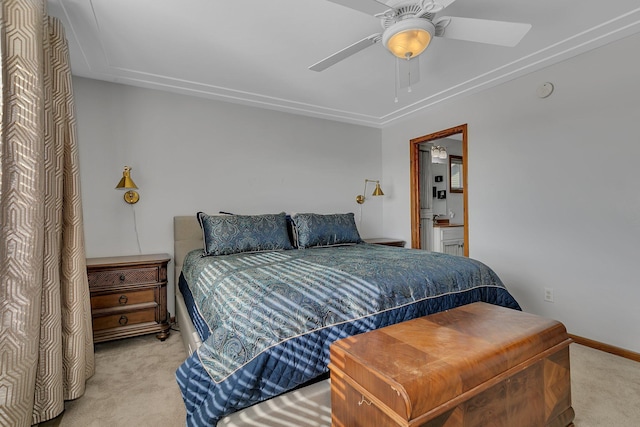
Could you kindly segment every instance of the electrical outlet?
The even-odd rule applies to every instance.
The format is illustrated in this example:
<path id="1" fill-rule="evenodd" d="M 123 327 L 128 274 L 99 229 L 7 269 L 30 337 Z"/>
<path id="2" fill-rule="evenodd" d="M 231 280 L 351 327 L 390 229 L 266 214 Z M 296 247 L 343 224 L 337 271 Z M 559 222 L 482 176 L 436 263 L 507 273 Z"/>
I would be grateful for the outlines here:
<path id="1" fill-rule="evenodd" d="M 554 292 L 552 288 L 544 288 L 544 301 L 549 302 L 554 302 Z"/>

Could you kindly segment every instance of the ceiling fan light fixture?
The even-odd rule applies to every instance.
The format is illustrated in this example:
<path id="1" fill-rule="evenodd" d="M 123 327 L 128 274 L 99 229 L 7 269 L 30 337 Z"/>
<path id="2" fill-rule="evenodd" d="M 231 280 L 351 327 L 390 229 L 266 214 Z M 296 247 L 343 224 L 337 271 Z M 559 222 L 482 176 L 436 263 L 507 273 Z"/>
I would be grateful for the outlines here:
<path id="1" fill-rule="evenodd" d="M 382 40 L 385 47 L 395 56 L 402 59 L 410 59 L 421 54 L 428 46 L 435 32 L 435 27 L 430 21 L 420 18 L 410 18 L 395 23 L 385 30 L 382 36 Z"/>

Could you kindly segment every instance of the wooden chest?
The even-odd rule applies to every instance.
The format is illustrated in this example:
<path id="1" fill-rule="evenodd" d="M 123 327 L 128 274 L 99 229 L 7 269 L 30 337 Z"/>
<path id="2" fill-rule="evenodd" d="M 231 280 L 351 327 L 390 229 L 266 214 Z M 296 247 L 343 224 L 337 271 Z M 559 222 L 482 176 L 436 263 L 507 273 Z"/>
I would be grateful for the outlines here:
<path id="1" fill-rule="evenodd" d="M 499 426 L 510 427 L 571 426 L 575 414 L 571 406 L 569 351 L 570 340 L 562 323 L 518 311 L 484 303 L 475 303 L 337 341 L 330 347 L 332 425 L 353 427 L 388 426 L 470 427 Z"/>
<path id="2" fill-rule="evenodd" d="M 87 270 L 91 299 L 92 319 L 94 342 L 99 342 L 157 332 L 157 338 L 163 341 L 168 337 L 170 328 L 167 309 L 167 267 L 170 257 L 166 254 L 143 255 L 97 258 L 87 258 Z"/>

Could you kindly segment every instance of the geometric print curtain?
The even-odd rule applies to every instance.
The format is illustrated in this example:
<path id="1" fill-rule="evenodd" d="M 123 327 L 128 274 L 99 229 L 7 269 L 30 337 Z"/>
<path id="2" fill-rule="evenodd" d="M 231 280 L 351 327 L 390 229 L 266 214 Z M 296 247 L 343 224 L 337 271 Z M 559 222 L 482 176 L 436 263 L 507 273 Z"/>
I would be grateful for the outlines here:
<path id="1" fill-rule="evenodd" d="M 0 0 L 0 52 L 2 67 L 2 80 L 0 144 L 0 328 L 0 425 L 29 426 L 58 416 L 64 409 L 64 400 L 79 398 L 84 392 L 86 380 L 94 373 L 94 360 L 89 292 L 87 283 L 75 116 L 67 45 L 62 24 L 46 14 L 46 0 Z"/>

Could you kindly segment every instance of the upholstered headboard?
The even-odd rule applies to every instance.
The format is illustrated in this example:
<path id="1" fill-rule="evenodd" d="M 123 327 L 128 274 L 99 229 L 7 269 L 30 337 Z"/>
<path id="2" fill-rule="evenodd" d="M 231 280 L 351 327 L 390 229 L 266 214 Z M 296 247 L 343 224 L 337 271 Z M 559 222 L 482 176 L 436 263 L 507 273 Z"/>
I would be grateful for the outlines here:
<path id="1" fill-rule="evenodd" d="M 188 252 L 194 249 L 203 248 L 203 235 L 197 219 L 194 214 L 189 216 L 174 216 L 174 248 L 175 288 L 178 293 L 178 283 L 184 259 Z"/>

